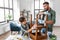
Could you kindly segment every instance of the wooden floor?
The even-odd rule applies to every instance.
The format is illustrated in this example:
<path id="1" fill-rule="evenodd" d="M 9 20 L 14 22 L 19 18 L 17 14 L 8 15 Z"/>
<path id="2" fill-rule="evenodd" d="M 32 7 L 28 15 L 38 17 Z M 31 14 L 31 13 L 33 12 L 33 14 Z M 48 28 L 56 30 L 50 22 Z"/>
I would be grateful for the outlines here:
<path id="1" fill-rule="evenodd" d="M 53 35 L 54 33 L 57 37 L 57 40 L 60 40 L 60 27 L 54 27 L 53 30 Z M 0 40 L 4 40 L 12 33 L 10 31 L 2 35 L 0 35 Z"/>
<path id="2" fill-rule="evenodd" d="M 9 30 L 7 33 L 0 35 L 0 40 L 4 40 L 11 34 Z"/>
<path id="3" fill-rule="evenodd" d="M 57 40 L 60 40 L 60 26 L 57 26 L 53 28 L 53 35 L 54 33 L 57 37 Z"/>

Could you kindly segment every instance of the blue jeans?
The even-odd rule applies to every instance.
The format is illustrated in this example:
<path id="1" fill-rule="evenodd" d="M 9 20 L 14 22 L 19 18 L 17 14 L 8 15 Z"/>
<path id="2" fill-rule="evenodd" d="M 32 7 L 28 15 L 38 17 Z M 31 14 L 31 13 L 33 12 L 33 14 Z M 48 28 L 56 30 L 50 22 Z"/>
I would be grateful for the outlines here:
<path id="1" fill-rule="evenodd" d="M 46 32 L 46 28 L 42 28 L 41 30 L 41 34 L 42 32 L 43 34 Z M 48 31 L 47 34 L 50 38 L 52 34 L 52 32 Z"/>
<path id="2" fill-rule="evenodd" d="M 46 31 L 46 28 L 42 28 L 41 31 L 43 33 L 47 32 Z"/>

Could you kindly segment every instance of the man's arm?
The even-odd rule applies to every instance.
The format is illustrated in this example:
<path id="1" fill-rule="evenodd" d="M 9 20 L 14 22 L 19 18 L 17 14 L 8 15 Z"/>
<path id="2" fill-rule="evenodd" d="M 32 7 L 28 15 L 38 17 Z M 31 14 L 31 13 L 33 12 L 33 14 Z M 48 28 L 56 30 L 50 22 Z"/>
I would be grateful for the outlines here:
<path id="1" fill-rule="evenodd" d="M 54 24 L 56 20 L 56 15 L 55 10 L 52 14 L 52 20 L 46 21 L 47 24 Z"/>
<path id="2" fill-rule="evenodd" d="M 52 20 L 55 25 L 56 19 L 56 12 L 54 11 L 52 15 Z"/>
<path id="3" fill-rule="evenodd" d="M 46 21 L 45 23 L 50 24 L 54 24 L 53 20 L 48 20 L 50 21 Z"/>

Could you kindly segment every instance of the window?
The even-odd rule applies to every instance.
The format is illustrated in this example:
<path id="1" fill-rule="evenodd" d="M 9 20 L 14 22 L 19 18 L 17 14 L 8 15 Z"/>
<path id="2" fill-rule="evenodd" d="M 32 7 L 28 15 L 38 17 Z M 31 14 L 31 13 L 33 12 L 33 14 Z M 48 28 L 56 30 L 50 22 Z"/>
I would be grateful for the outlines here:
<path id="1" fill-rule="evenodd" d="M 12 18 L 10 19 L 13 20 L 13 12 L 14 11 L 10 10 L 10 14 Z"/>
<path id="2" fill-rule="evenodd" d="M 51 4 L 50 0 L 34 0 L 34 18 L 35 20 L 36 14 L 38 14 L 41 10 L 42 12 L 44 8 L 43 7 L 43 3 L 46 1 L 50 3 L 50 7 L 51 5 Z"/>
<path id="3" fill-rule="evenodd" d="M 0 0 L 0 7 L 3 7 L 4 5 L 4 4 L 3 0 Z"/>
<path id="4" fill-rule="evenodd" d="M 9 10 L 7 9 L 5 9 L 5 20 L 9 19 L 8 18 Z"/>
<path id="5" fill-rule="evenodd" d="M 0 9 L 0 22 L 3 21 L 4 21 L 4 9 Z"/>
<path id="6" fill-rule="evenodd" d="M 5 6 L 6 7 L 8 7 L 8 0 L 4 0 Z"/>
<path id="7" fill-rule="evenodd" d="M 43 4 L 45 0 L 35 0 L 35 4 L 34 2 L 35 6 L 34 4 L 35 8 L 36 9 L 43 9 Z"/>
<path id="8" fill-rule="evenodd" d="M 40 0 L 40 9 L 43 9 L 43 4 L 45 0 Z"/>
<path id="9" fill-rule="evenodd" d="M 9 17 L 7 16 L 11 16 L 11 20 L 13 20 L 13 0 L 0 0 L 0 22 L 2 22 L 8 20 Z"/>
<path id="10" fill-rule="evenodd" d="M 12 0 L 9 0 L 10 4 L 10 8 L 12 8 L 12 2 L 13 4 Z"/>
<path id="11" fill-rule="evenodd" d="M 36 0 L 35 3 L 35 9 L 39 9 L 39 0 Z"/>
<path id="12" fill-rule="evenodd" d="M 43 4 L 45 0 L 34 0 L 34 20 L 36 18 L 36 14 L 37 14 L 41 11 L 43 10 Z"/>

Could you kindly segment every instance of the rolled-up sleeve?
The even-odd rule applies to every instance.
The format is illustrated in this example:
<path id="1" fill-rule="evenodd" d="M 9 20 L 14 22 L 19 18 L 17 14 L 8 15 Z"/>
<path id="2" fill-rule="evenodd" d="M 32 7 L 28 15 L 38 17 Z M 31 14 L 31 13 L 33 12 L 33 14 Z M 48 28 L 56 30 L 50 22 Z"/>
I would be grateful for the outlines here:
<path id="1" fill-rule="evenodd" d="M 55 25 L 56 19 L 56 13 L 55 10 L 52 14 L 52 19 Z"/>

